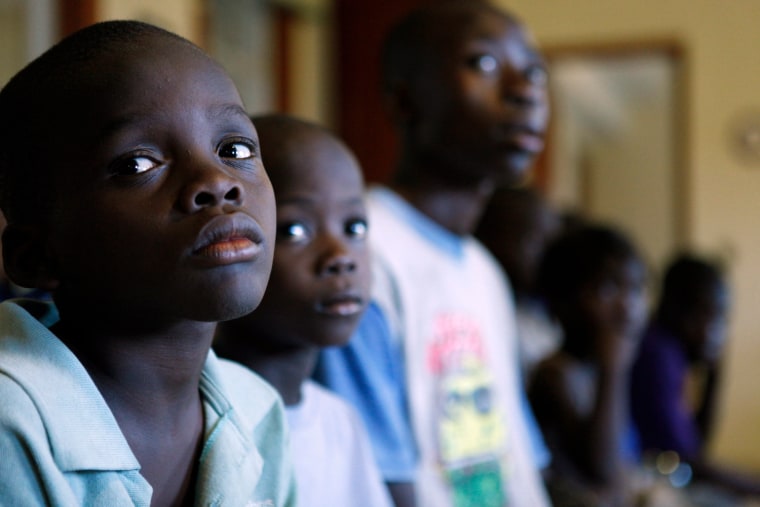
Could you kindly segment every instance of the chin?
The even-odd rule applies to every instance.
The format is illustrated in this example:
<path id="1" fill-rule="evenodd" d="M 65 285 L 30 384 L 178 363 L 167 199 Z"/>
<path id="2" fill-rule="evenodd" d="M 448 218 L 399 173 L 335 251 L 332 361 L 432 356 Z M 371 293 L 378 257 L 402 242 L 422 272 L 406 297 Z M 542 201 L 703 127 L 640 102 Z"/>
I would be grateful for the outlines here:
<path id="1" fill-rule="evenodd" d="M 524 154 L 514 154 L 502 161 L 501 168 L 498 175 L 499 183 L 506 186 L 517 185 L 523 183 L 527 180 L 535 158 L 532 154 L 522 153 Z"/>
<path id="2" fill-rule="evenodd" d="M 337 322 L 327 323 L 317 328 L 315 325 L 314 344 L 320 347 L 337 347 L 346 345 L 350 340 L 358 326 L 359 318 L 347 318 Z"/>
<path id="3" fill-rule="evenodd" d="M 211 301 L 204 298 L 206 304 L 197 309 L 201 315 L 197 320 L 210 322 L 215 321 L 221 322 L 241 318 L 253 312 L 259 305 L 263 298 L 263 290 L 250 290 L 242 292 L 229 291 L 215 298 Z"/>

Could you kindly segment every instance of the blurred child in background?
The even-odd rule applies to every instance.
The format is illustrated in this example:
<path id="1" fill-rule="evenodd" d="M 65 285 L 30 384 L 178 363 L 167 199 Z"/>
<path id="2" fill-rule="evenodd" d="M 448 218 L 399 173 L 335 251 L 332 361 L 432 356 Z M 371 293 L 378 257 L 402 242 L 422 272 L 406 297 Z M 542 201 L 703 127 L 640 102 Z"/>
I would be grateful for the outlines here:
<path id="1" fill-rule="evenodd" d="M 625 479 L 626 468 L 635 458 L 628 405 L 630 368 L 646 318 L 645 265 L 631 240 L 615 229 L 598 225 L 580 227 L 561 236 L 549 246 L 541 262 L 538 281 L 540 289 L 563 331 L 562 348 L 538 364 L 529 390 L 530 398 L 552 454 L 553 460 L 547 483 L 555 507 L 582 505 L 587 507 L 633 505 L 633 499 L 627 490 Z"/>
<path id="2" fill-rule="evenodd" d="M 659 301 L 646 330 L 637 359 L 634 364 L 631 391 L 631 411 L 640 437 L 642 449 L 649 459 L 661 451 L 675 453 L 674 458 L 691 466 L 696 481 L 703 481 L 740 497 L 760 495 L 760 479 L 712 462 L 707 455 L 707 443 L 712 433 L 722 358 L 725 350 L 730 294 L 725 276 L 719 264 L 693 254 L 683 254 L 674 258 L 668 266 L 663 277 Z M 690 397 L 688 386 L 701 385 L 701 389 L 693 390 Z M 722 502 L 729 502 L 728 497 L 723 497 Z M 688 382 L 698 378 L 701 382 Z"/>

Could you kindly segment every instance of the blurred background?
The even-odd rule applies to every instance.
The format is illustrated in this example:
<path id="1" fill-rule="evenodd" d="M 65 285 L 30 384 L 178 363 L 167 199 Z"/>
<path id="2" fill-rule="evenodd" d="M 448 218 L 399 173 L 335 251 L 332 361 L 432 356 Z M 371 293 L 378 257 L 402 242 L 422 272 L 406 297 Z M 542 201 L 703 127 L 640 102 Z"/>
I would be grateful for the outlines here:
<path id="1" fill-rule="evenodd" d="M 554 117 L 546 151 L 532 173 L 533 181 L 557 206 L 620 225 L 638 241 L 655 274 L 674 251 L 685 246 L 727 262 L 734 294 L 729 343 L 719 408 L 718 433 L 711 450 L 714 459 L 760 471 L 760 378 L 760 90 L 760 0 L 493 0 L 525 20 L 549 60 Z M 181 34 L 204 48 L 229 70 L 251 113 L 279 110 L 320 121 L 336 129 L 356 152 L 370 181 L 381 181 L 389 174 L 395 148 L 392 131 L 384 115 L 378 88 L 377 57 L 380 40 L 388 25 L 420 0 L 50 0 L 0 0 L 0 84 L 64 35 L 93 22 L 108 19 L 141 19 Z"/>

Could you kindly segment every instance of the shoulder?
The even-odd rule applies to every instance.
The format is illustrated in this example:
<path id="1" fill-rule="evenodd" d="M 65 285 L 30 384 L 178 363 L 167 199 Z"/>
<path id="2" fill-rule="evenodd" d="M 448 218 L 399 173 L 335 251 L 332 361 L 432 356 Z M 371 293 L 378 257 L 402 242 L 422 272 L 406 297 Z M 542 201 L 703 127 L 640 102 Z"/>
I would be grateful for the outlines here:
<path id="1" fill-rule="evenodd" d="M 309 380 L 304 383 L 303 387 L 304 399 L 308 398 L 310 403 L 318 407 L 318 411 L 331 419 L 337 420 L 358 419 L 355 409 L 343 398 L 315 382 Z"/>
<path id="2" fill-rule="evenodd" d="M 282 411 L 282 400 L 274 388 L 253 371 L 238 363 L 229 360 L 217 358 L 212 351 L 203 373 L 202 387 L 209 391 L 206 398 L 226 400 L 242 418 L 254 426 L 259 424 L 263 418 L 273 411 Z"/>

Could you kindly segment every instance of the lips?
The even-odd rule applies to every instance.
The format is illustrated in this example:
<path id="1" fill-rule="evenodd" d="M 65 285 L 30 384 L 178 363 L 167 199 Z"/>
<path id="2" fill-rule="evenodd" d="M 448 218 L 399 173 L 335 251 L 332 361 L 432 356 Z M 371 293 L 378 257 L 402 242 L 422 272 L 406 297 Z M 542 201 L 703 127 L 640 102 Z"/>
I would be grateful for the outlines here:
<path id="1" fill-rule="evenodd" d="M 542 151 L 544 147 L 544 137 L 543 133 L 528 126 L 522 125 L 511 125 L 502 131 L 506 144 L 511 148 L 531 153 L 538 153 Z"/>
<path id="2" fill-rule="evenodd" d="M 344 317 L 356 315 L 363 311 L 364 307 L 364 300 L 361 296 L 351 293 L 342 293 L 330 297 L 323 300 L 318 303 L 316 308 L 318 313 L 330 316 Z"/>
<path id="3" fill-rule="evenodd" d="M 218 216 L 209 221 L 201 230 L 193 247 L 192 256 L 210 266 L 226 265 L 242 262 L 248 262 L 257 258 L 261 252 L 264 239 L 263 233 L 257 223 L 248 216 L 241 213 Z"/>

